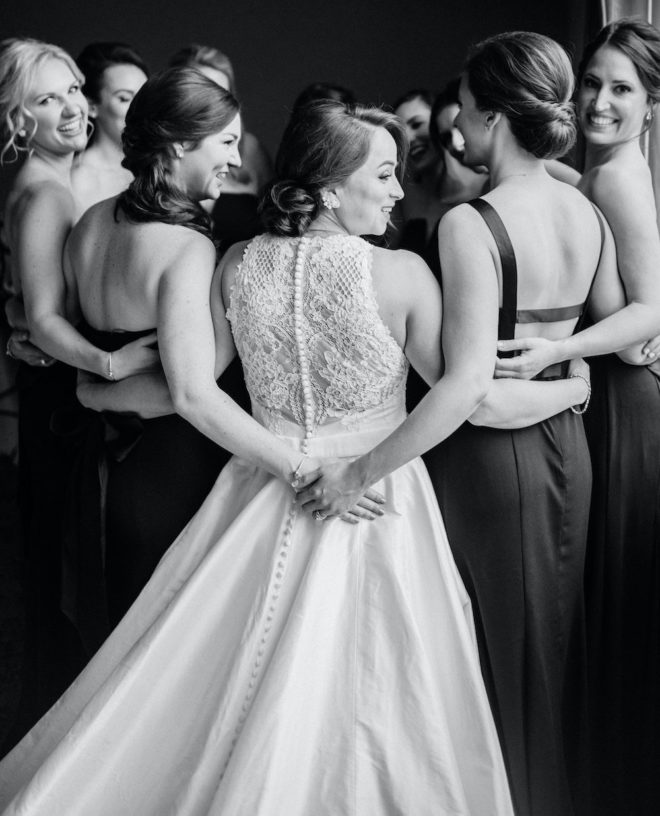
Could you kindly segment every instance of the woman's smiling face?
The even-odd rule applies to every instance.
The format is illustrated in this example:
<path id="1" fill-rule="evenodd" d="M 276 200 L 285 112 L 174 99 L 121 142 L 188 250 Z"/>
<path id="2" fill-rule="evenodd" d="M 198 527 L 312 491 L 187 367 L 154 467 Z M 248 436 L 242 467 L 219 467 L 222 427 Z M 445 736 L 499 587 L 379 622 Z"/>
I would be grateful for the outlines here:
<path id="1" fill-rule="evenodd" d="M 32 136 L 31 146 L 44 152 L 56 155 L 64 155 L 85 149 L 87 141 L 87 121 L 88 105 L 81 88 L 81 84 L 65 61 L 51 56 L 37 68 L 24 106 L 30 115 L 25 124 L 28 136 Z"/>
<path id="2" fill-rule="evenodd" d="M 586 68 L 580 84 L 577 101 L 580 125 L 587 141 L 592 144 L 605 145 L 617 144 L 637 138 L 645 128 L 645 117 L 651 108 L 647 92 L 631 59 L 615 47 L 605 45 L 596 51 Z"/>

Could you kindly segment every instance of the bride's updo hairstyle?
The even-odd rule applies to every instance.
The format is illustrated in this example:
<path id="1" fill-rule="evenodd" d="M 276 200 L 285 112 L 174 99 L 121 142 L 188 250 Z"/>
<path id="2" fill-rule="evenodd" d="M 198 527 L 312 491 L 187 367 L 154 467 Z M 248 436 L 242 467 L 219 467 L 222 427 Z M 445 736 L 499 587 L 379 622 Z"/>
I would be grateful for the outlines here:
<path id="1" fill-rule="evenodd" d="M 581 83 L 589 63 L 598 50 L 608 45 L 618 50 L 630 59 L 634 66 L 641 82 L 652 102 L 660 102 L 660 31 L 654 26 L 639 18 L 621 18 L 605 26 L 585 48 L 578 70 L 578 83 Z"/>
<path id="2" fill-rule="evenodd" d="M 407 141 L 403 125 L 397 117 L 376 107 L 348 104 L 334 100 L 317 100 L 295 109 L 284 133 L 275 163 L 276 179 L 267 190 L 261 205 L 262 219 L 267 230 L 274 234 L 285 236 L 301 236 L 322 209 L 321 191 L 341 184 L 366 161 L 374 131 L 380 127 L 388 131 L 396 143 L 398 163 L 396 173 L 401 178 L 407 153 Z"/>
<path id="3" fill-rule="evenodd" d="M 191 200 L 173 181 L 171 169 L 175 154 L 174 143 L 182 143 L 185 150 L 194 150 L 204 138 L 220 132 L 229 124 L 239 111 L 238 103 L 233 95 L 196 70 L 188 68 L 171 68 L 153 76 L 138 91 L 128 109 L 122 140 L 125 157 L 122 163 L 135 177 L 126 191 L 119 195 L 117 205 L 129 220 L 136 222 L 158 222 L 183 225 L 211 237 L 211 220 L 199 202 Z"/>
<path id="4" fill-rule="evenodd" d="M 574 85 L 571 63 L 567 54 L 560 45 L 548 37 L 530 32 L 509 32 L 487 39 L 475 46 L 469 56 L 465 71 L 468 85 L 479 110 L 498 112 L 506 116 L 513 134 L 520 146 L 537 158 L 549 159 L 563 156 L 574 145 L 577 129 L 574 106 L 571 100 Z"/>

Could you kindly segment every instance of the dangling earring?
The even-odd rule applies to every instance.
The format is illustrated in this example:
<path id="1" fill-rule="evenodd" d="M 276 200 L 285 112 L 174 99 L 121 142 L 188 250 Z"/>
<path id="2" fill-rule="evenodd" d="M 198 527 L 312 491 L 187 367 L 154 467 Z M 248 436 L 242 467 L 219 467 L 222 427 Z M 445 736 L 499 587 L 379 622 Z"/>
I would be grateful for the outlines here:
<path id="1" fill-rule="evenodd" d="M 654 117 L 654 112 L 653 108 L 650 108 L 645 115 L 644 120 L 644 124 L 647 128 L 650 127 L 653 121 Z"/>
<path id="2" fill-rule="evenodd" d="M 341 205 L 337 197 L 334 193 L 324 190 L 322 190 L 320 196 L 321 194 L 321 200 L 324 207 L 330 210 L 338 208 Z"/>
<path id="3" fill-rule="evenodd" d="M 182 146 L 176 144 L 175 149 L 175 155 L 177 159 L 182 159 L 184 154 L 184 152 Z"/>
<path id="4" fill-rule="evenodd" d="M 95 128 L 95 124 L 93 120 L 94 119 L 88 119 L 87 124 L 87 137 L 88 143 L 91 138 L 94 132 Z"/>

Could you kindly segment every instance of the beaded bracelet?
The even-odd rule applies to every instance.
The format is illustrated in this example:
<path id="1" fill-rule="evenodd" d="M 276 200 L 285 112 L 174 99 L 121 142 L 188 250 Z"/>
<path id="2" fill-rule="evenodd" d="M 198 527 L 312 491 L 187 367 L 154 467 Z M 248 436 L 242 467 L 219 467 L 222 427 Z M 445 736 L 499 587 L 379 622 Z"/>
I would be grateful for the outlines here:
<path id="1" fill-rule="evenodd" d="M 579 408 L 574 406 L 570 406 L 570 410 L 574 413 L 580 415 L 584 414 L 587 410 L 590 402 L 591 394 L 591 384 L 589 380 L 581 374 L 574 373 L 569 375 L 569 378 L 578 378 L 582 379 L 585 383 L 587 387 L 587 396 L 586 398 Z"/>
<path id="2" fill-rule="evenodd" d="M 115 380 L 115 376 L 113 371 L 112 362 L 112 352 L 109 352 L 107 362 L 107 379 L 113 381 Z"/>

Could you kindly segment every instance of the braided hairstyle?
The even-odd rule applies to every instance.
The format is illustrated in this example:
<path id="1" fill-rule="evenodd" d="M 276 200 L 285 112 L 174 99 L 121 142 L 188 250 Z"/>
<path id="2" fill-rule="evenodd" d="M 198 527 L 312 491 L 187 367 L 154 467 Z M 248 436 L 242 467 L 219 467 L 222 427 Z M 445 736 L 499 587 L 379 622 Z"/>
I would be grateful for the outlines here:
<path id="1" fill-rule="evenodd" d="M 238 113 L 239 108 L 234 96 L 196 70 L 187 68 L 171 68 L 152 76 L 137 93 L 129 106 L 122 141 L 125 157 L 121 164 L 133 173 L 134 179 L 126 190 L 118 198 L 117 205 L 131 221 L 140 222 L 158 221 L 163 223 L 183 225 L 211 237 L 211 220 L 198 201 L 191 200 L 173 181 L 171 170 L 174 143 L 179 142 L 194 150 L 204 138 L 222 131 Z"/>

